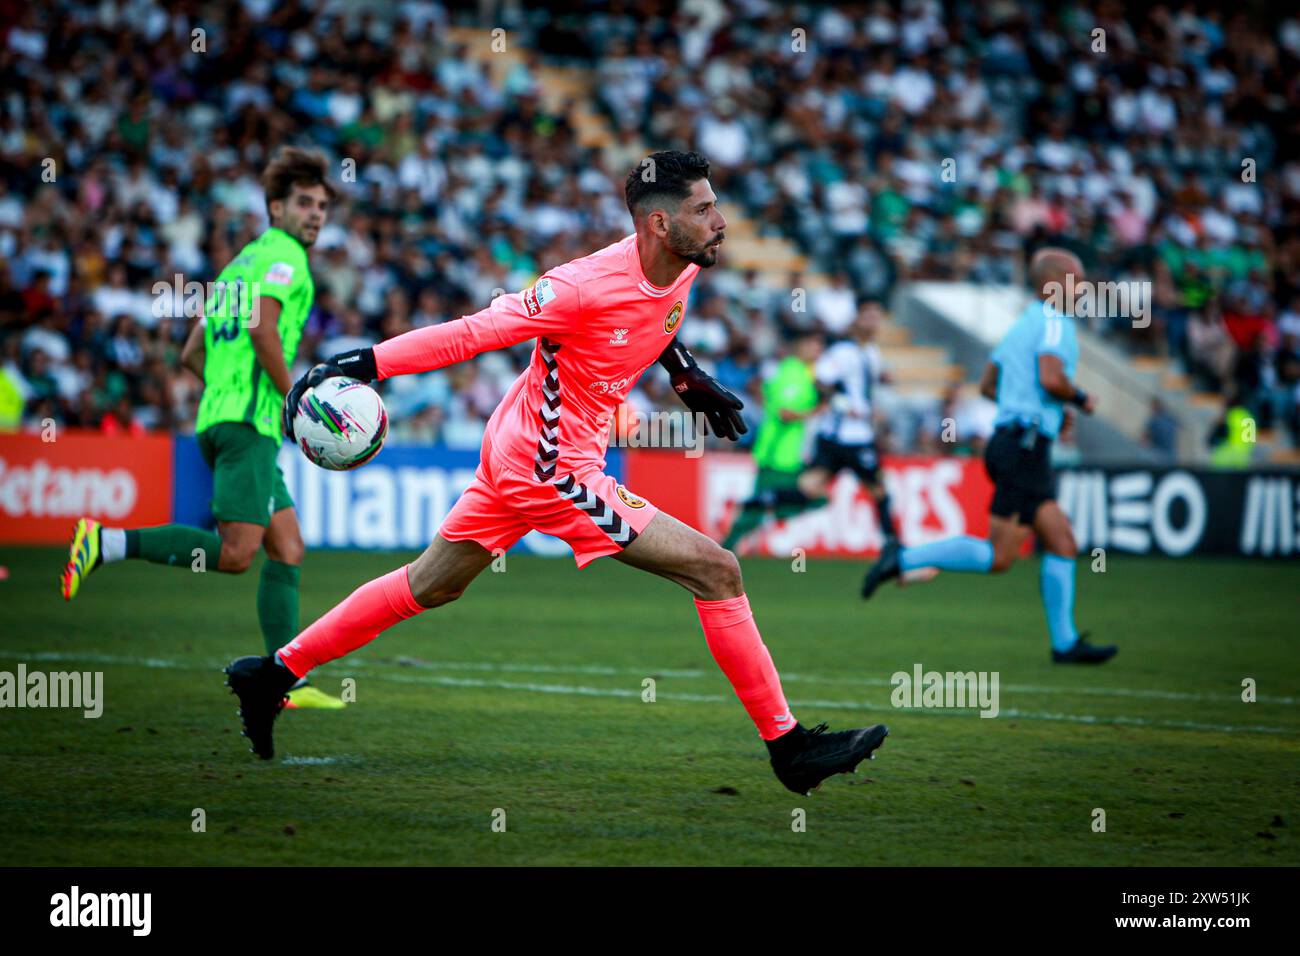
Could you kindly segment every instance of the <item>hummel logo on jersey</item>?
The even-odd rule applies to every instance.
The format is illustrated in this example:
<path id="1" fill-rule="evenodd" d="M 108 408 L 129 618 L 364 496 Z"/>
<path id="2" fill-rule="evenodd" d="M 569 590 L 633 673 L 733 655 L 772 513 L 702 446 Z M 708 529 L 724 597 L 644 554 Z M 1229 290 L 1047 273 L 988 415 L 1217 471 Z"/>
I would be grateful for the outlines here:
<path id="1" fill-rule="evenodd" d="M 613 330 L 613 334 L 609 340 L 609 344 L 614 345 L 627 345 L 629 340 L 626 337 L 630 329 L 624 328 L 617 328 Z"/>

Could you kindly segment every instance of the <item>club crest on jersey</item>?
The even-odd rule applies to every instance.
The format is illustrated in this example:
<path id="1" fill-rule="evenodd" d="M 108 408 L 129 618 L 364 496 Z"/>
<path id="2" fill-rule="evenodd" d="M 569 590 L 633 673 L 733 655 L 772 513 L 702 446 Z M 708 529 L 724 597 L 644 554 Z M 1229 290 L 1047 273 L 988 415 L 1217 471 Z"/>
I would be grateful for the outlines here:
<path id="1" fill-rule="evenodd" d="M 619 346 L 626 345 L 629 341 L 626 336 L 630 330 L 626 328 L 614 328 L 608 344 Z"/>
<path id="2" fill-rule="evenodd" d="M 673 334 L 679 325 L 683 315 L 684 309 L 684 303 L 679 300 L 672 307 L 665 319 L 664 326 L 665 333 L 669 334 Z"/>
<path id="3" fill-rule="evenodd" d="M 616 486 L 616 492 L 620 499 L 629 507 L 635 509 L 643 508 L 646 504 L 645 500 L 637 496 L 620 484 Z"/>
<path id="4" fill-rule="evenodd" d="M 531 317 L 538 315 L 542 310 L 546 303 L 556 298 L 556 293 L 550 279 L 544 277 L 523 293 L 522 297 L 527 314 Z"/>

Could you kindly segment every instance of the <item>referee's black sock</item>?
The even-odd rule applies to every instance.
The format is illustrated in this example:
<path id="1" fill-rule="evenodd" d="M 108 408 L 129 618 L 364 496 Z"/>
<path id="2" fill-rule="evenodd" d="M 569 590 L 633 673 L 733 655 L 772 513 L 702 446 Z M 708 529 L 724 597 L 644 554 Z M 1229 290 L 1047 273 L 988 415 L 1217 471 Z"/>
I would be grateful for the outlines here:
<path id="1" fill-rule="evenodd" d="M 881 528 L 885 537 L 896 537 L 896 531 L 892 515 L 891 500 L 889 495 L 885 494 L 876 501 Z"/>

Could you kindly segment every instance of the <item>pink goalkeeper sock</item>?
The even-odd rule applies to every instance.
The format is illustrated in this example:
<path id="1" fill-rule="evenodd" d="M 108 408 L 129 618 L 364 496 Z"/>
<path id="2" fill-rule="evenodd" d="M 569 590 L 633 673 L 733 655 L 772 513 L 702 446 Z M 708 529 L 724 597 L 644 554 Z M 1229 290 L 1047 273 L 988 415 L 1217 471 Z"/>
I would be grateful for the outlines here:
<path id="1" fill-rule="evenodd" d="M 773 661 L 759 634 L 746 595 L 715 601 L 695 601 L 709 649 L 731 684 L 764 740 L 771 740 L 781 736 L 793 728 L 796 722 L 789 710 Z"/>
<path id="2" fill-rule="evenodd" d="M 384 630 L 425 610 L 414 598 L 408 580 L 407 567 L 403 566 L 360 587 L 277 652 L 280 661 L 298 677 L 304 677 L 312 668 L 346 655 L 374 639 Z"/>

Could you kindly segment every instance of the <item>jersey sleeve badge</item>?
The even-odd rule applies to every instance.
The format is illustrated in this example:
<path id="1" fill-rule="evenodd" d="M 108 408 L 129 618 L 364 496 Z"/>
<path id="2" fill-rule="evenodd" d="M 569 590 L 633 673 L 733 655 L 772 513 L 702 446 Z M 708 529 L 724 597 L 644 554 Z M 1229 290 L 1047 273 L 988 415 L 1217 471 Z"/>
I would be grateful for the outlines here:
<path id="1" fill-rule="evenodd" d="M 620 499 L 629 507 L 634 509 L 638 509 L 642 508 L 646 505 L 646 501 L 633 493 L 624 486 L 620 484 L 616 486 L 616 491 Z"/>
<path id="2" fill-rule="evenodd" d="M 555 299 L 557 294 L 550 279 L 544 276 L 522 294 L 523 303 L 529 318 L 540 314 L 546 303 Z"/>
<path id="3" fill-rule="evenodd" d="M 543 277 L 534 286 L 539 309 L 545 306 L 546 303 L 556 298 L 557 293 L 554 290 L 551 279 L 547 277 Z"/>
<path id="4" fill-rule="evenodd" d="M 269 267 L 265 275 L 264 281 L 272 284 L 291 285 L 294 273 L 294 269 L 293 265 L 283 262 L 276 262 Z"/>

